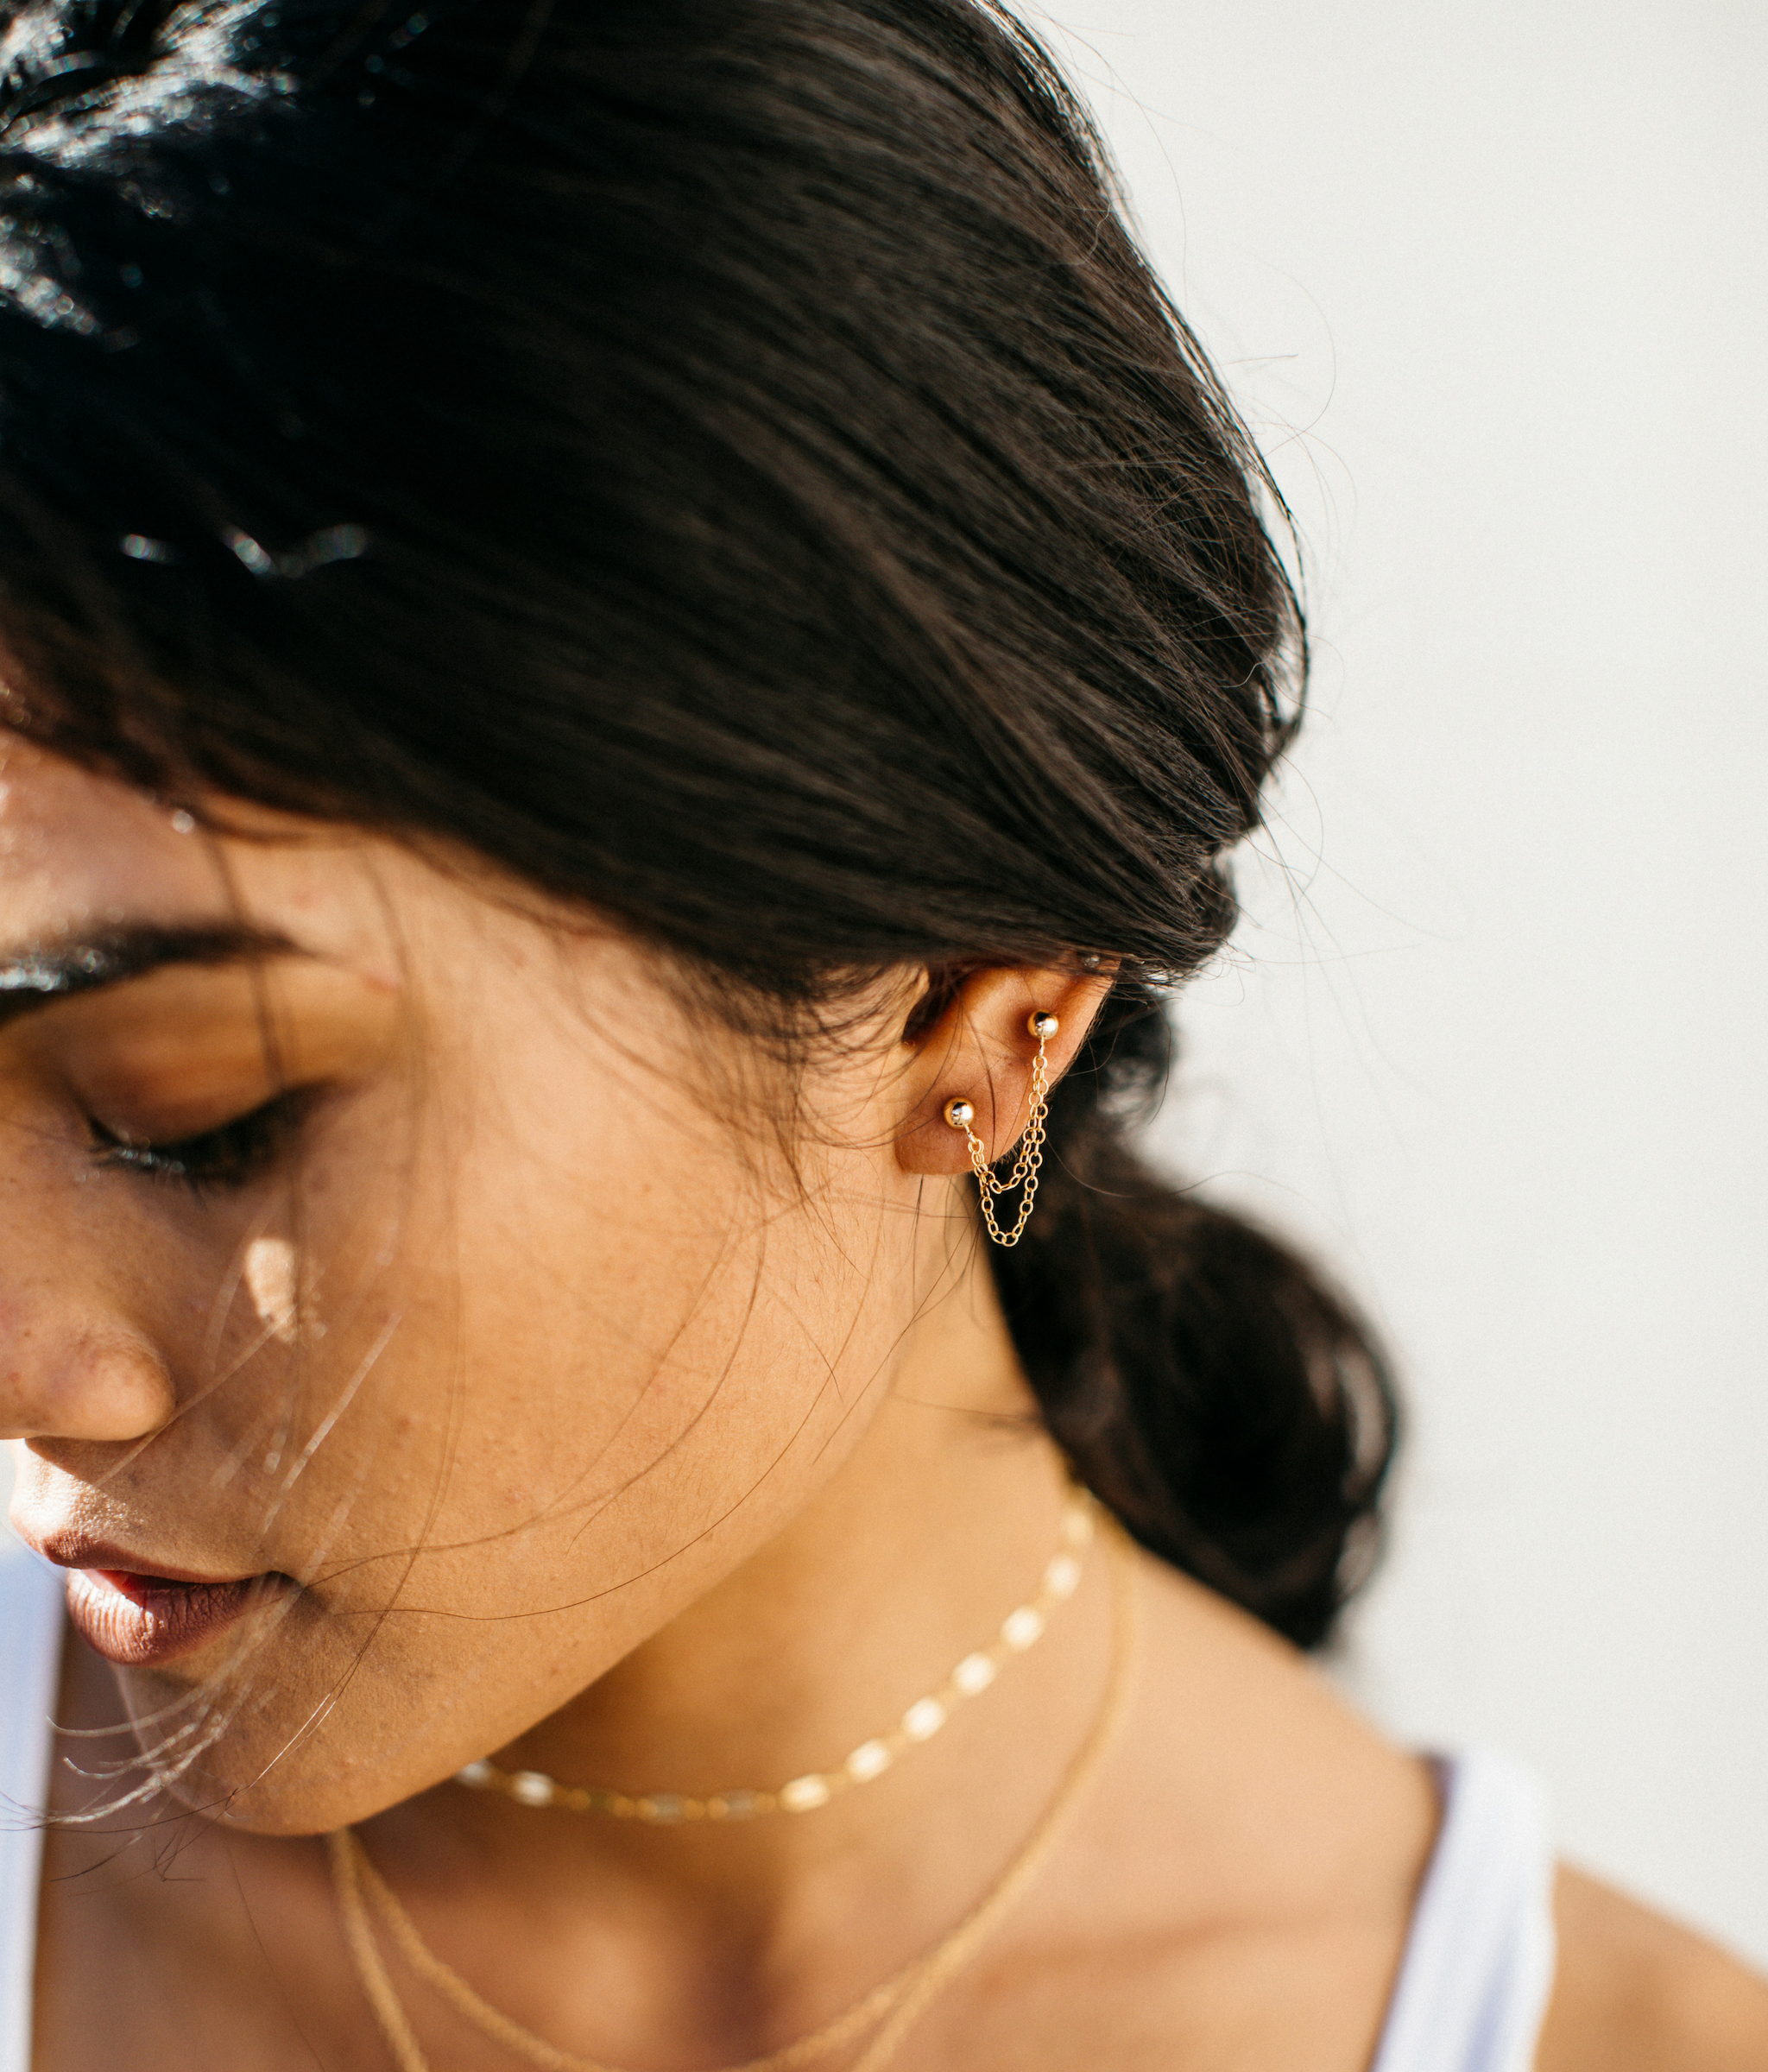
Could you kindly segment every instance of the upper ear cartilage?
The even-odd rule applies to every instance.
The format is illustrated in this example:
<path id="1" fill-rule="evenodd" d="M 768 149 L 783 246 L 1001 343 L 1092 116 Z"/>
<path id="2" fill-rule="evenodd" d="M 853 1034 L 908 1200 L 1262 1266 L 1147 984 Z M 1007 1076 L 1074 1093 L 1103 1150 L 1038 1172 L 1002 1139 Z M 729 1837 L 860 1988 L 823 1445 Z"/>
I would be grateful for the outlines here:
<path id="1" fill-rule="evenodd" d="M 966 1134 L 971 1166 L 976 1180 L 982 1217 L 989 1239 L 1006 1248 L 1017 1245 L 1025 1230 L 1037 1195 L 1046 1134 L 1050 1066 L 1045 1046 L 1061 1028 L 1057 1014 L 1037 1009 L 1027 1016 L 1026 1027 L 1039 1046 L 1030 1065 L 1028 1118 L 1013 1170 L 1003 1178 L 991 1169 L 985 1144 L 969 1129 L 976 1113 L 972 1102 L 960 1096 L 949 1100 L 943 1111 L 948 1125 Z M 1023 1189 L 1018 1214 L 1010 1229 L 1002 1229 L 995 1213 L 995 1201 L 1017 1189 Z"/>

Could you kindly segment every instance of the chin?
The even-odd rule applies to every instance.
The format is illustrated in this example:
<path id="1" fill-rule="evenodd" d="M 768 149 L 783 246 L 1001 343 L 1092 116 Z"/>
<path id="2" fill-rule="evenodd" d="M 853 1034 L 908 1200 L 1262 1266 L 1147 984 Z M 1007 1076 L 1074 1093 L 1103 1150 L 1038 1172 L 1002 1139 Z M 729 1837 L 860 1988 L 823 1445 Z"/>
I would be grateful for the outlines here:
<path id="1" fill-rule="evenodd" d="M 225 1649 L 205 1648 L 155 1665 L 112 1665 L 142 1757 L 141 1776 L 157 1772 L 167 1797 L 188 1810 L 236 1830 L 271 1835 L 315 1835 L 360 1821 L 446 1778 L 477 1749 L 458 1753 L 441 1744 L 434 1715 L 408 1691 L 360 1623 L 297 1600 L 268 1610 L 256 1630 Z"/>
<path id="2" fill-rule="evenodd" d="M 282 1837 L 319 1835 L 362 1822 L 447 1779 L 460 1765 L 445 1757 L 426 1764 L 420 1751 L 407 1748 L 368 1759 L 348 1749 L 341 1735 L 321 1729 L 303 1733 L 300 1722 L 284 1720 L 271 1708 L 263 1715 L 232 1725 L 188 1768 L 167 1780 L 167 1795 L 180 1807 L 237 1832 Z"/>

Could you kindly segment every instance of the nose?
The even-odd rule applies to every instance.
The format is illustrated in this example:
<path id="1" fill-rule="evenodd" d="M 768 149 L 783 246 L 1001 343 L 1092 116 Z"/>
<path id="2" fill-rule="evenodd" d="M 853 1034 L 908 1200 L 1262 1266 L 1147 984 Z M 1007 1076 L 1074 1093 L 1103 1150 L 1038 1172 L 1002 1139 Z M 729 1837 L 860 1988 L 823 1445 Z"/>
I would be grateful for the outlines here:
<path id="1" fill-rule="evenodd" d="M 74 1318 L 24 1296 L 0 1292 L 0 1437 L 124 1443 L 146 1437 L 167 1423 L 176 1409 L 174 1384 L 164 1362 L 147 1339 L 119 1321 Z"/>

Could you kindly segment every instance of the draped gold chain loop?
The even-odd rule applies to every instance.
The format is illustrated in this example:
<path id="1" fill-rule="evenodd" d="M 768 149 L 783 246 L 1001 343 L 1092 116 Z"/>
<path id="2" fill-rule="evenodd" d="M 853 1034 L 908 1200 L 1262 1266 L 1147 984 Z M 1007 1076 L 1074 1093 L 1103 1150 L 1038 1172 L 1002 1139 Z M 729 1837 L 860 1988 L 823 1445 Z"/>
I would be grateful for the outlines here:
<path id="1" fill-rule="evenodd" d="M 944 1112 L 948 1125 L 964 1133 L 972 1168 L 977 1181 L 982 1217 L 990 1240 L 1007 1249 L 1017 1246 L 1029 1220 L 1036 1199 L 1045 1140 L 1048 1108 L 1048 1041 L 1059 1032 L 1060 1022 L 1055 1014 L 1035 1010 L 1027 1019 L 1027 1031 L 1037 1039 L 1038 1050 L 1030 1070 L 1030 1116 L 1013 1168 L 1004 1178 L 993 1172 L 986 1146 L 972 1128 L 976 1111 L 973 1102 L 960 1096 L 947 1102 Z M 1009 1231 L 1000 1227 L 994 1202 L 1023 1187 L 1019 1212 Z"/>

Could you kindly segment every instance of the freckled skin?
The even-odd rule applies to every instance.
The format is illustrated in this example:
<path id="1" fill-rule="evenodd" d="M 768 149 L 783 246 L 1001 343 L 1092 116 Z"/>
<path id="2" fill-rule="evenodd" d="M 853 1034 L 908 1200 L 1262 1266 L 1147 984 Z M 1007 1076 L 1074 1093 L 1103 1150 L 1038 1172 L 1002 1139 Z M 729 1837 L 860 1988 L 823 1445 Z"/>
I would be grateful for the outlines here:
<path id="1" fill-rule="evenodd" d="M 891 973 L 868 999 L 857 1037 L 806 1067 L 791 1157 L 779 1145 L 780 1068 L 755 1044 L 697 1018 L 650 952 L 591 917 L 556 912 L 469 857 L 428 862 L 383 841 L 225 805 L 214 829 L 181 831 L 153 803 L 16 743 L 0 772 L 0 961 L 125 926 L 250 925 L 290 948 L 233 962 L 173 964 L 0 1021 L 0 1399 L 20 1462 L 15 1519 L 40 1545 L 79 1534 L 127 1550 L 145 1572 L 285 1579 L 215 1642 L 155 1667 L 116 1669 L 72 1643 L 59 1709 L 81 1756 L 155 1751 L 166 1790 L 145 1825 L 136 1809 L 50 1836 L 41 1930 L 37 2063 L 62 2072 L 228 2063 L 369 2068 L 388 2062 L 343 1947 L 319 1835 L 351 1822 L 435 1947 L 508 2012 L 566 2049 L 660 2069 L 740 2060 L 812 2028 L 945 1931 L 1013 1855 L 1089 1733 L 1114 1646 L 1102 1549 L 1038 1646 L 884 1775 L 814 1812 L 710 1829 L 654 1829 L 527 1810 L 445 1782 L 475 1757 L 631 1791 L 774 1787 L 886 1728 L 1030 1594 L 1053 1547 L 1065 1496 L 982 1262 L 946 1102 L 962 1095 L 995 1156 L 1024 1127 L 1033 1009 L 1058 1014 L 1051 1072 L 1070 1063 L 1109 976 L 984 970 L 932 1027 L 904 1037 L 924 974 Z M 1055 1861 L 908 2039 L 900 2068 L 1363 2067 L 1368 2062 L 1436 1816 L 1426 1773 L 1344 1710 L 1288 1648 L 1158 1563 L 1127 1555 L 1143 1622 L 1143 1665 L 1124 1731 Z M 511 2061 L 415 1987 L 410 2017 L 437 2072 Z M 232 1142 L 228 1175 L 191 1187 L 155 1147 Z M 237 1120 L 294 1095 L 287 1128 L 238 1137 Z M 107 1787 L 62 1768 L 60 1801 L 91 1809 Z M 1563 2031 L 1585 2048 L 1604 2019 L 1600 1991 Z"/>

